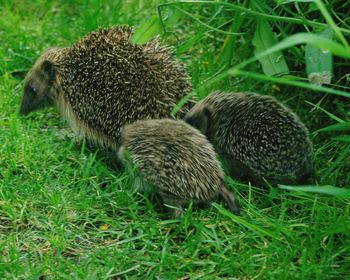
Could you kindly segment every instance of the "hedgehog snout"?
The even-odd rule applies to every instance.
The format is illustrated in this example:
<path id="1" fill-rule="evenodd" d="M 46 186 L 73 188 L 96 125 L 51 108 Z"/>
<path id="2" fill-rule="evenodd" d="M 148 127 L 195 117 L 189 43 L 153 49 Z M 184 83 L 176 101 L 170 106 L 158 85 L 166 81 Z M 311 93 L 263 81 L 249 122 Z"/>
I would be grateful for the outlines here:
<path id="1" fill-rule="evenodd" d="M 32 110 L 33 112 L 33 108 L 31 100 L 29 100 L 28 95 L 25 93 L 22 99 L 19 112 L 20 115 L 24 116 L 28 115 Z"/>
<path id="2" fill-rule="evenodd" d="M 20 108 L 19 113 L 21 116 L 25 116 L 28 115 L 31 110 L 26 106 L 22 104 Z"/>

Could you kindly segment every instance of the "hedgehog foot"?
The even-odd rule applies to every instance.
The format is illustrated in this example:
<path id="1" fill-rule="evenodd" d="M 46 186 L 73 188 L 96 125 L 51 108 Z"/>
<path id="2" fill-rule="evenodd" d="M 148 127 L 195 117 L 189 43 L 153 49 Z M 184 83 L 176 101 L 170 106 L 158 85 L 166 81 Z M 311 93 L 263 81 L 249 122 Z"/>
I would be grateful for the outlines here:
<path id="1" fill-rule="evenodd" d="M 184 214 L 182 206 L 183 205 L 183 201 L 181 201 L 181 199 L 163 192 L 159 192 L 160 196 L 161 196 L 164 203 L 170 206 L 171 206 L 171 217 L 175 219 L 179 219 L 183 218 Z"/>

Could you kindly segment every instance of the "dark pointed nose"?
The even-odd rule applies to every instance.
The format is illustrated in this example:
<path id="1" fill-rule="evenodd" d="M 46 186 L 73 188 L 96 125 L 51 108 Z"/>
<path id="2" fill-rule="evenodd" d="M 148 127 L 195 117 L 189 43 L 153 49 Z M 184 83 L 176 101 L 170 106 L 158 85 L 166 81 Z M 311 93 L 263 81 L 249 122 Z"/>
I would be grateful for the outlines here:
<path id="1" fill-rule="evenodd" d="M 28 108 L 22 104 L 20 108 L 19 113 L 21 116 L 25 116 L 28 115 L 29 111 L 30 112 L 29 108 Z"/>

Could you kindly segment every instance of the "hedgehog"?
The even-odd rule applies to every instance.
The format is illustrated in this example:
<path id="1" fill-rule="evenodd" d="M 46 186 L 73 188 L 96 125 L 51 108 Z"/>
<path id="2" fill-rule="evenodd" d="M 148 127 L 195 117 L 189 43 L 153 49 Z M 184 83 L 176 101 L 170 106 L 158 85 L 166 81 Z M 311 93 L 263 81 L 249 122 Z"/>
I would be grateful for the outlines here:
<path id="1" fill-rule="evenodd" d="M 216 155 L 213 147 L 202 133 L 181 120 L 165 119 L 138 120 L 124 127 L 121 134 L 118 158 L 129 170 L 133 170 L 133 179 L 135 187 L 140 191 L 155 190 L 166 204 L 172 206 L 174 218 L 182 217 L 183 213 L 182 207 L 192 201 L 195 204 L 208 204 L 218 196 L 224 199 L 232 213 L 239 214 L 239 205 L 224 179 L 224 173 Z"/>
<path id="2" fill-rule="evenodd" d="M 116 144 L 119 140 L 121 127 L 138 119 L 169 118 L 173 109 L 183 97 L 189 93 L 191 86 L 189 77 L 183 64 L 179 63 L 172 55 L 169 48 L 161 46 L 158 37 L 143 45 L 137 45 L 130 42 L 132 34 L 132 27 L 121 26 L 98 30 L 87 35 L 71 47 L 46 49 L 25 77 L 24 92 L 19 112 L 24 115 L 44 107 L 55 105 L 77 134 L 92 141 L 111 148 L 117 150 Z M 184 116 L 193 103 L 192 99 L 178 111 L 178 117 Z"/>
<path id="3" fill-rule="evenodd" d="M 313 149 L 308 130 L 295 113 L 279 102 L 274 97 L 248 92 L 226 93 L 214 92 L 196 104 L 186 115 L 184 120 L 201 131 L 213 145 L 216 151 L 220 156 L 232 177 L 259 184 L 265 184 L 267 180 L 271 185 L 284 184 L 301 184 L 306 182 L 313 173 L 312 153 Z"/>

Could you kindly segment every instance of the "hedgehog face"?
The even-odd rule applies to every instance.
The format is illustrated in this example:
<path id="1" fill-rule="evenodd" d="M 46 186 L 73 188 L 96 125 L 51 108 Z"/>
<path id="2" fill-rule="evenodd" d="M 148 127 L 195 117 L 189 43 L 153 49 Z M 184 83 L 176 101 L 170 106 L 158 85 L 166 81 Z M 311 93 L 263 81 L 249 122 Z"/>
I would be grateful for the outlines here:
<path id="1" fill-rule="evenodd" d="M 24 93 L 21 104 L 20 109 L 20 114 L 26 115 L 33 111 L 49 106 L 53 105 L 53 101 L 56 91 L 53 86 L 53 83 L 55 75 L 55 68 L 53 64 L 47 60 L 43 61 L 35 64 L 27 76 L 24 87 Z"/>
<path id="2" fill-rule="evenodd" d="M 204 104 L 199 103 L 193 107 L 186 115 L 184 118 L 184 121 L 196 128 L 203 133 L 203 134 L 208 136 L 212 114 L 210 107 L 204 105 Z"/>

